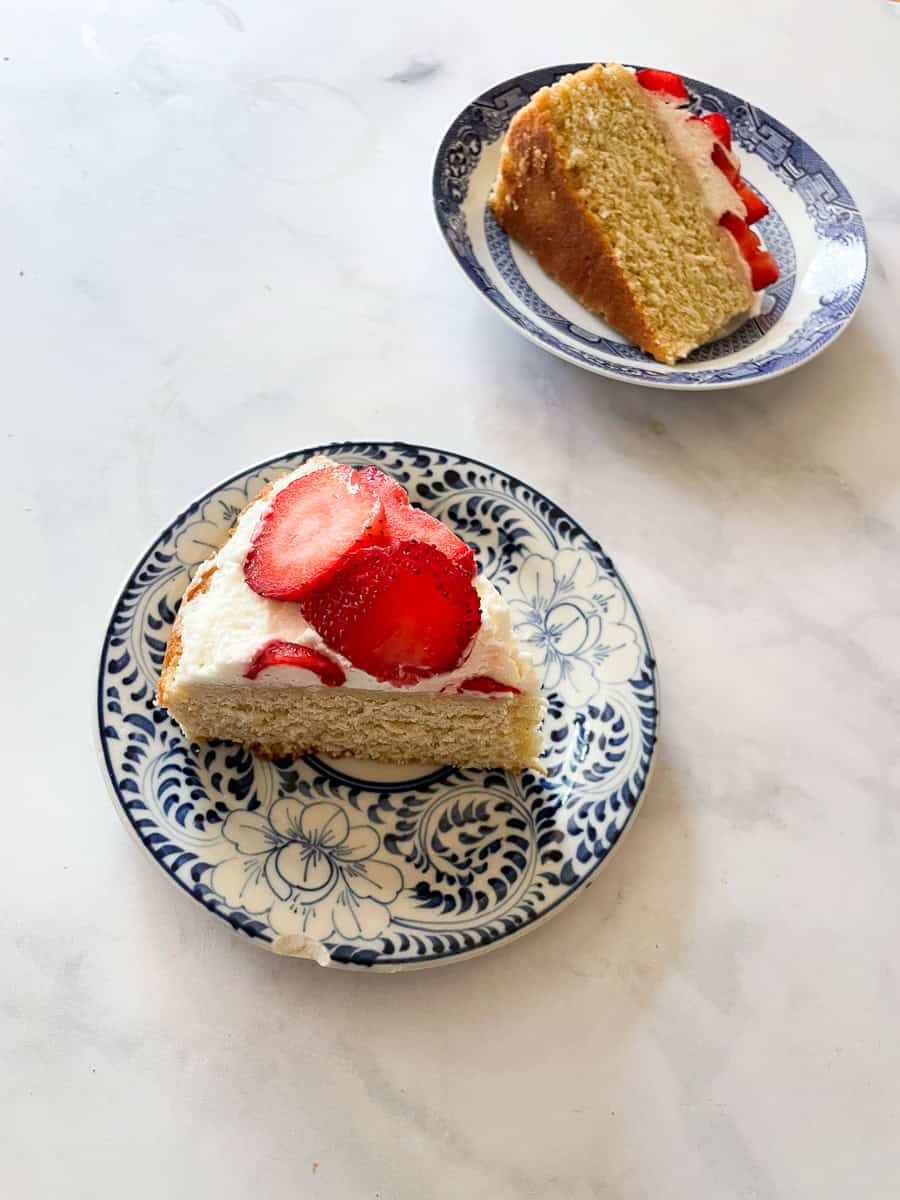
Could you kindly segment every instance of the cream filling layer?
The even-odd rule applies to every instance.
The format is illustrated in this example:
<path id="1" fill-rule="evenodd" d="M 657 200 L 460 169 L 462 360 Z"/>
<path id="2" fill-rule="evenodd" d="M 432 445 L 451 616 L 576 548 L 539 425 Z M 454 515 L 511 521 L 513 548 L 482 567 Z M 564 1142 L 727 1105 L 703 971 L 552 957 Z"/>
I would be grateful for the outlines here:
<path id="1" fill-rule="evenodd" d="M 688 110 L 679 106 L 680 102 L 663 94 L 642 89 L 668 134 L 671 146 L 679 159 L 688 167 L 697 182 L 703 204 L 713 221 L 718 225 L 725 212 L 733 212 L 744 221 L 748 211 L 741 198 L 724 173 L 712 160 L 713 150 L 718 140 L 708 127 Z M 738 248 L 737 257 L 749 288 L 753 292 L 750 267 Z M 761 304 L 761 296 L 753 291 L 754 300 L 748 311 L 748 316 L 758 315 Z M 722 149 L 734 165 L 739 167 L 739 159 L 722 145 Z"/>
<path id="2" fill-rule="evenodd" d="M 689 168 L 698 182 L 706 209 L 717 223 L 725 212 L 731 211 L 745 221 L 747 214 L 745 205 L 725 174 L 712 160 L 713 151 L 718 139 L 702 121 L 697 120 L 689 110 L 678 107 L 679 101 L 666 98 L 661 93 L 645 92 L 660 120 L 664 125 L 678 156 Z M 739 159 L 722 145 L 722 149 L 734 166 L 739 166 Z"/>
<path id="3" fill-rule="evenodd" d="M 174 679 L 175 686 L 240 684 L 251 687 L 287 687 L 322 686 L 318 675 L 307 670 L 283 666 L 266 669 L 253 681 L 244 675 L 255 654 L 271 640 L 283 640 L 307 646 L 337 661 L 346 673 L 345 688 L 410 693 L 454 692 L 465 679 L 484 674 L 527 695 L 539 695 L 539 683 L 531 657 L 519 648 L 512 633 L 508 607 L 491 582 L 479 576 L 473 581 L 481 603 L 481 626 L 460 665 L 452 671 L 426 678 L 401 689 L 363 672 L 329 647 L 304 617 L 297 603 L 271 600 L 257 594 L 244 582 L 243 563 L 257 528 L 276 493 L 295 479 L 327 464 L 329 460 L 318 456 L 296 471 L 276 481 L 265 500 L 252 504 L 241 516 L 230 539 L 200 572 L 215 568 L 206 589 L 184 604 L 181 613 L 181 652 Z M 485 692 L 484 697 L 503 695 Z"/>

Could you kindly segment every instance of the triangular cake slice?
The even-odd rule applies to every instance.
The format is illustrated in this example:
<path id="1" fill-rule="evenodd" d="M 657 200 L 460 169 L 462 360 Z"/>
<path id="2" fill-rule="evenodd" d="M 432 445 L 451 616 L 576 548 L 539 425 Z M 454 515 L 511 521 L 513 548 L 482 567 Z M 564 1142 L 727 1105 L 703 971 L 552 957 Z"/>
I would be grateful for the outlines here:
<path id="1" fill-rule="evenodd" d="M 760 310 L 756 293 L 778 279 L 778 267 L 751 227 L 769 210 L 742 178 L 727 119 L 717 111 L 698 116 L 688 109 L 689 95 L 679 75 L 652 69 L 636 71 L 613 64 L 592 66 L 542 89 L 514 116 L 503 143 L 498 176 L 489 202 L 498 222 L 567 291 L 659 361 L 672 364 Z"/>
<path id="2" fill-rule="evenodd" d="M 519 769 L 536 766 L 542 705 L 534 664 L 512 635 L 508 607 L 491 582 L 477 574 L 473 551 L 444 524 L 411 504 L 403 486 L 372 466 L 358 470 L 319 456 L 265 488 L 243 511 L 224 545 L 200 567 L 184 595 L 169 642 L 157 695 L 191 740 L 228 739 L 273 757 L 314 751 L 392 762 L 438 762 L 462 766 Z"/>

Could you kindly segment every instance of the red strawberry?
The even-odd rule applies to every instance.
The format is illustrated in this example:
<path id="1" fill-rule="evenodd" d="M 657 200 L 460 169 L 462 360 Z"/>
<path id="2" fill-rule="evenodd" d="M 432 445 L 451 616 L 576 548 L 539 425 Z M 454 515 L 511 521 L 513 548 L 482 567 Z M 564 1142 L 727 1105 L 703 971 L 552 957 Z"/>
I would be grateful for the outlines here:
<path id="1" fill-rule="evenodd" d="M 455 668 L 480 625 L 480 600 L 467 574 L 432 545 L 411 541 L 360 549 L 341 564 L 326 585 L 305 596 L 301 602 L 303 614 L 332 648 L 377 679 L 401 686 Z"/>
<path id="2" fill-rule="evenodd" d="M 780 275 L 779 269 L 774 259 L 768 252 L 761 250 L 750 260 L 752 287 L 758 291 L 777 282 Z"/>
<path id="3" fill-rule="evenodd" d="M 476 574 L 476 565 L 473 551 L 443 523 L 422 510 L 411 507 L 392 506 L 385 503 L 385 516 L 389 542 L 412 542 L 427 543 L 437 549 L 471 578 Z"/>
<path id="4" fill-rule="evenodd" d="M 760 247 L 759 238 L 749 227 L 745 221 L 732 212 L 725 212 L 720 219 L 719 224 L 728 230 L 737 241 L 743 255 L 748 260 Z"/>
<path id="5" fill-rule="evenodd" d="M 383 505 L 374 490 L 347 465 L 334 464 L 300 477 L 279 492 L 258 527 L 244 563 L 244 575 L 249 586 L 260 595 L 279 600 L 296 600 L 312 588 L 324 582 L 350 552 L 375 540 L 383 517 Z"/>
<path id="6" fill-rule="evenodd" d="M 644 69 L 636 72 L 636 77 L 639 84 L 647 90 L 666 94 L 680 100 L 689 100 L 688 93 L 680 76 L 672 72 L 654 69 Z"/>
<path id="7" fill-rule="evenodd" d="M 475 676 L 462 681 L 457 690 L 461 692 L 498 693 L 502 692 L 520 694 L 520 689 L 508 684 L 504 684 L 488 676 Z"/>
<path id="8" fill-rule="evenodd" d="M 711 156 L 713 163 L 722 170 L 743 202 L 747 211 L 747 223 L 751 224 L 768 214 L 769 210 L 765 203 L 749 186 L 740 176 L 738 167 L 725 151 L 720 143 L 715 143 Z"/>
<path id="9" fill-rule="evenodd" d="M 726 176 L 732 184 L 734 186 L 739 179 L 739 168 L 725 150 L 721 144 L 717 142 L 714 146 L 711 156 L 713 162 Z"/>
<path id="10" fill-rule="evenodd" d="M 369 465 L 363 469 L 356 471 L 357 476 L 368 484 L 378 495 L 384 503 L 390 502 L 401 505 L 409 505 L 409 499 L 406 491 L 402 485 L 373 465 Z"/>
<path id="11" fill-rule="evenodd" d="M 725 147 L 730 150 L 732 144 L 730 124 L 724 114 L 716 112 L 703 115 L 699 120 L 706 125 L 717 139 L 722 142 Z"/>
<path id="12" fill-rule="evenodd" d="M 432 545 L 472 576 L 476 574 L 476 563 L 473 551 L 444 524 L 422 510 L 411 506 L 406 492 L 401 485 L 371 465 L 358 474 L 378 493 L 384 506 L 383 540 L 388 543 L 414 540 Z"/>
<path id="13" fill-rule="evenodd" d="M 745 206 L 747 213 L 746 222 L 751 225 L 768 214 L 769 208 L 765 203 L 745 181 L 739 178 L 733 185 Z"/>
<path id="14" fill-rule="evenodd" d="M 244 674 L 244 678 L 255 679 L 263 671 L 270 667 L 279 666 L 289 666 L 307 670 L 316 673 L 325 685 L 330 687 L 341 686 L 345 681 L 345 673 L 339 664 L 314 650 L 299 644 L 286 641 L 272 640 L 260 649 L 254 656 Z"/>
<path id="15" fill-rule="evenodd" d="M 727 211 L 720 219 L 720 224 L 734 236 L 743 256 L 751 269 L 751 280 L 754 290 L 760 290 L 777 281 L 779 274 L 778 267 L 771 255 L 764 251 L 759 238 L 746 222 L 733 213 Z"/>

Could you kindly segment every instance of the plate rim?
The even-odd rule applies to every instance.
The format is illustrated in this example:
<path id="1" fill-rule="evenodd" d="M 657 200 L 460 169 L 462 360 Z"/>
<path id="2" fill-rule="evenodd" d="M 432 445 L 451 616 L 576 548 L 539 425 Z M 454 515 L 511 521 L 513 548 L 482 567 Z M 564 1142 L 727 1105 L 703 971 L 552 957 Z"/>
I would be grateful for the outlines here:
<path id="1" fill-rule="evenodd" d="M 628 599 L 645 642 L 653 680 L 654 710 L 653 738 L 643 783 L 622 829 L 611 847 L 572 888 L 520 928 L 473 948 L 462 948 L 409 961 L 341 962 L 330 957 L 318 966 L 383 974 L 422 970 L 473 959 L 513 942 L 554 917 L 593 885 L 598 875 L 617 852 L 641 811 L 654 773 L 661 730 L 661 697 L 658 660 L 644 618 L 615 562 L 583 524 L 537 488 L 504 469 L 460 452 L 397 439 L 368 441 L 355 439 L 284 451 L 232 473 L 193 499 L 155 534 L 124 576 L 104 622 L 96 665 L 93 736 L 99 766 L 114 808 L 133 840 L 171 883 L 223 924 L 238 938 L 278 957 L 305 958 L 312 955 L 279 953 L 273 940 L 251 933 L 208 905 L 162 863 L 139 834 L 117 786 L 103 729 L 103 683 L 113 623 L 122 601 L 144 560 L 161 540 L 169 536 L 191 510 L 198 509 L 213 496 L 236 481 L 287 458 L 303 456 L 303 460 L 327 452 L 349 452 L 361 447 L 415 451 L 447 456 L 499 474 L 548 503 L 588 539 L 592 553 L 598 552 L 612 564 L 615 577 Z"/>
<path id="2" fill-rule="evenodd" d="M 485 89 L 472 99 L 452 118 L 437 147 L 431 174 L 433 215 L 443 242 L 470 285 L 490 308 L 521 336 L 558 359 L 593 374 L 629 385 L 666 390 L 690 392 L 737 389 L 775 380 L 789 374 L 813 360 L 836 342 L 847 329 L 858 312 L 868 278 L 871 257 L 865 221 L 851 191 L 826 159 L 789 126 L 763 108 L 727 89 L 696 79 L 687 72 L 677 72 L 689 80 L 731 97 L 784 128 L 791 137 L 813 152 L 827 167 L 851 201 L 861 226 L 864 261 L 858 296 L 850 313 L 820 346 L 793 362 L 765 374 L 733 380 L 678 382 L 681 376 L 674 374 L 669 378 L 661 375 L 655 379 L 636 379 L 599 363 L 581 361 L 521 325 L 500 307 L 469 273 L 451 242 L 439 205 L 440 193 L 439 176 L 454 130 L 466 112 L 498 92 L 520 84 L 523 78 L 537 73 L 558 72 L 560 76 L 582 70 L 604 60 L 540 66 L 520 72 Z M 621 65 L 637 70 L 643 67 L 625 63 Z M 652 358 L 646 365 L 651 370 Z"/>

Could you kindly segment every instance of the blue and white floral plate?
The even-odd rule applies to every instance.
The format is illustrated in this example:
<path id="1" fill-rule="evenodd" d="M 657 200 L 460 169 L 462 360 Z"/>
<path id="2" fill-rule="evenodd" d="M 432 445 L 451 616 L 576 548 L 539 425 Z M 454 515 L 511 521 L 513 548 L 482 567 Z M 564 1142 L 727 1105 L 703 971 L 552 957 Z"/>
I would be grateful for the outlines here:
<path id="1" fill-rule="evenodd" d="M 726 337 L 699 349 L 674 368 L 656 362 L 579 304 L 543 272 L 532 257 L 501 231 L 486 203 L 497 172 L 502 139 L 514 114 L 541 88 L 589 63 L 544 67 L 501 83 L 477 98 L 455 119 L 439 147 L 433 174 L 433 196 L 438 222 L 452 253 L 476 289 L 522 334 L 557 356 L 599 374 L 634 383 L 678 389 L 722 388 L 746 385 L 783 374 L 815 356 L 844 331 L 859 302 L 867 272 L 867 246 L 863 222 L 849 192 L 829 165 L 803 140 L 767 113 L 719 88 L 685 77 L 693 111 L 721 111 L 730 120 L 744 175 L 770 207 L 770 214 L 755 227 L 780 266 L 781 279 L 765 293 L 763 313 Z"/>
<path id="2" fill-rule="evenodd" d="M 395 443 L 344 444 L 294 452 L 244 471 L 198 499 L 160 534 L 131 573 L 115 605 L 102 648 L 97 694 L 99 745 L 115 801 L 132 832 L 174 883 L 235 930 L 280 953 L 311 958 L 322 964 L 396 970 L 440 963 L 482 952 L 535 926 L 589 885 L 629 824 L 645 791 L 657 733 L 658 709 L 655 665 L 646 631 L 627 588 L 595 539 L 537 490 L 494 468 L 447 452 Z M 510 605 L 517 633 L 533 650 L 548 704 L 542 762 L 546 774 L 464 770 L 426 764 L 404 768 L 316 757 L 265 761 L 230 743 L 191 744 L 153 698 L 168 636 L 186 583 L 262 486 L 318 452 L 354 464 L 374 463 L 405 483 L 415 501 L 445 521 L 476 549 L 480 570 L 494 581 Z"/>

